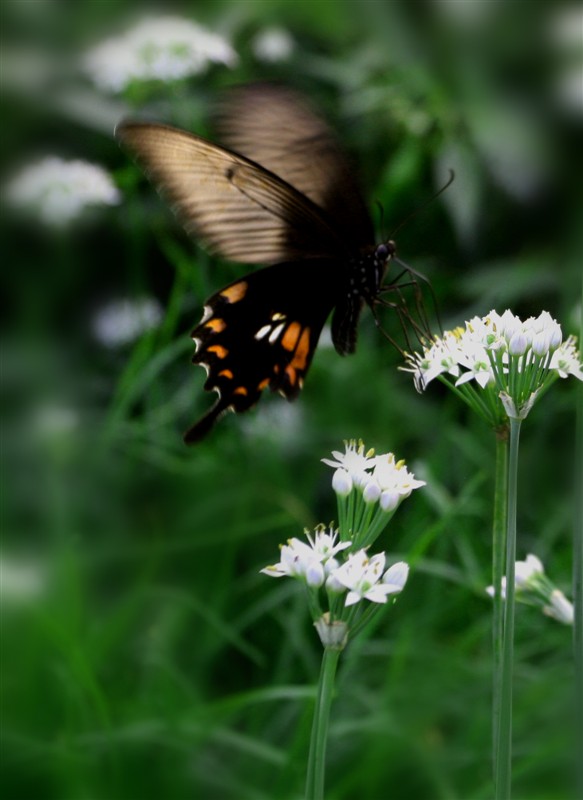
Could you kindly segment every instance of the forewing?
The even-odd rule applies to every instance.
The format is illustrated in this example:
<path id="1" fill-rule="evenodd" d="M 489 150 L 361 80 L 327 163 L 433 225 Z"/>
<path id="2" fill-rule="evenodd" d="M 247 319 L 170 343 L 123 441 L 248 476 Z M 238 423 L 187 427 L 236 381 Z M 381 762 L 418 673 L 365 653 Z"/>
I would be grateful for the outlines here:
<path id="1" fill-rule="evenodd" d="M 356 250 L 374 242 L 374 230 L 354 171 L 327 124 L 316 114 L 302 97 L 290 89 L 271 84 L 254 84 L 229 90 L 219 104 L 217 114 L 217 130 L 220 140 L 228 147 L 246 156 L 277 175 L 308 197 L 325 212 L 346 244 Z"/>
<path id="2" fill-rule="evenodd" d="M 225 411 L 243 412 L 253 406 L 266 388 L 279 392 L 291 401 L 300 392 L 324 323 L 335 301 L 334 291 L 330 289 L 337 266 L 335 262 L 324 260 L 303 260 L 299 262 L 280 264 L 252 273 L 222 289 L 208 301 L 202 321 L 191 334 L 198 345 L 193 362 L 204 366 L 207 372 L 205 390 L 215 390 L 219 396 L 214 407 L 185 434 L 185 441 L 190 444 L 200 440 Z"/>
<path id="3" fill-rule="evenodd" d="M 181 130 L 158 124 L 123 122 L 116 130 L 116 138 L 133 154 L 162 194 L 168 199 L 187 230 L 203 242 L 208 249 L 227 259 L 244 263 L 266 264 L 284 260 L 339 254 L 343 248 L 342 242 L 319 209 L 298 191 L 270 172 L 246 158 Z"/>

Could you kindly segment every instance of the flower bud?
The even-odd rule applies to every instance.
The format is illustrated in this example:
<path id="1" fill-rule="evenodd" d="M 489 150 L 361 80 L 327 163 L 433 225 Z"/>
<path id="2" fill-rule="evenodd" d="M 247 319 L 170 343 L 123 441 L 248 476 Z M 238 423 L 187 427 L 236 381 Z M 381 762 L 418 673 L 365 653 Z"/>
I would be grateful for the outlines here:
<path id="1" fill-rule="evenodd" d="M 514 356 L 520 356 L 524 354 L 528 347 L 528 338 L 523 330 L 519 330 L 514 332 L 509 341 L 508 348 L 510 354 Z"/>
<path id="2" fill-rule="evenodd" d="M 332 487 L 336 494 L 343 497 L 348 495 L 352 491 L 353 483 L 351 475 L 345 470 L 339 467 L 334 473 L 332 481 Z"/>
<path id="3" fill-rule="evenodd" d="M 313 561 L 306 567 L 305 576 L 306 582 L 310 587 L 318 588 L 323 585 L 325 579 L 324 568 L 319 561 Z"/>
<path id="4" fill-rule="evenodd" d="M 388 513 L 396 509 L 402 496 L 397 491 L 393 490 L 386 490 L 382 492 L 380 499 L 380 506 L 382 510 Z"/>
<path id="5" fill-rule="evenodd" d="M 373 504 L 377 502 L 381 494 L 381 490 L 379 485 L 376 480 L 370 480 L 364 488 L 363 494 L 363 498 L 365 503 Z"/>

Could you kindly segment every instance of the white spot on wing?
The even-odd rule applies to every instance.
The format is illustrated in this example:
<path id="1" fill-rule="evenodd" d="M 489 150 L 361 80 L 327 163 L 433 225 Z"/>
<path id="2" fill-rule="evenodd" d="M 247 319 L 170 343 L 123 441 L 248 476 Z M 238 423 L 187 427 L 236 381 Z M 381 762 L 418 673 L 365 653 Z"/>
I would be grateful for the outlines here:
<path id="1" fill-rule="evenodd" d="M 203 315 L 199 324 L 203 324 L 209 320 L 212 316 L 213 314 L 213 310 L 211 306 L 205 305 L 203 311 Z"/>
<path id="2" fill-rule="evenodd" d="M 269 343 L 275 343 L 281 334 L 285 326 L 284 321 L 275 328 L 269 336 Z"/>
<path id="3" fill-rule="evenodd" d="M 257 341 L 263 338 L 268 334 L 271 329 L 271 324 L 270 326 L 269 324 L 264 326 L 258 330 L 254 337 Z"/>

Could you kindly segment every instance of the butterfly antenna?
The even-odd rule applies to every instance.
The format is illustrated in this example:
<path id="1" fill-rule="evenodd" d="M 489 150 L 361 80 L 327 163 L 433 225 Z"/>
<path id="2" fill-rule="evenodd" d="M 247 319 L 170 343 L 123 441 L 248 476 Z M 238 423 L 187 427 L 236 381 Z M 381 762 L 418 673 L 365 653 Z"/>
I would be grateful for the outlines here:
<path id="1" fill-rule="evenodd" d="M 453 182 L 455 178 L 455 174 L 453 170 L 449 168 L 449 177 L 445 184 L 433 195 L 422 203 L 422 204 L 411 212 L 402 222 L 398 224 L 397 228 L 393 230 L 389 238 L 391 240 L 393 240 L 398 232 L 414 217 L 421 212 L 431 203 L 437 199 L 442 193 L 446 191 Z"/>

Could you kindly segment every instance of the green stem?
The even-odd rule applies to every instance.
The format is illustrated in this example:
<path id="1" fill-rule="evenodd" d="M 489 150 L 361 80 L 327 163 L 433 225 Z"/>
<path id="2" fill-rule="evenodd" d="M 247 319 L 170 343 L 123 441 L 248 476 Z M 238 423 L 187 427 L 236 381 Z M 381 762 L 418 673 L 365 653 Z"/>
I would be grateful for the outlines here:
<path id="1" fill-rule="evenodd" d="M 504 606 L 501 594 L 501 584 L 504 571 L 504 561 L 506 549 L 507 491 L 508 467 L 508 429 L 504 429 L 496 432 L 495 492 L 494 498 L 492 561 L 492 583 L 494 588 L 493 609 L 493 690 L 492 703 L 493 769 L 496 776 L 496 751 L 500 714 L 500 691 Z"/>
<path id="2" fill-rule="evenodd" d="M 583 385 L 579 384 L 578 389 L 578 397 L 576 425 L 575 468 L 575 502 L 573 570 L 574 623 L 573 630 L 573 644 L 575 675 L 576 731 L 576 754 L 578 790 L 578 796 L 583 796 Z M 580 342 L 583 342 L 583 321 L 582 319 Z"/>
<path id="3" fill-rule="evenodd" d="M 319 679 L 318 690 L 312 728 L 305 795 L 306 800 L 324 800 L 325 757 L 330 713 L 333 695 L 335 677 L 341 650 L 327 646 L 324 651 Z"/>
<path id="4" fill-rule="evenodd" d="M 511 800 L 512 734 L 512 689 L 513 673 L 514 629 L 516 537 L 517 486 L 520 420 L 510 419 L 510 444 L 508 464 L 508 504 L 506 546 L 506 586 L 504 611 L 502 656 L 499 693 L 500 707 L 500 714 L 497 737 L 495 773 L 495 800 Z"/>

